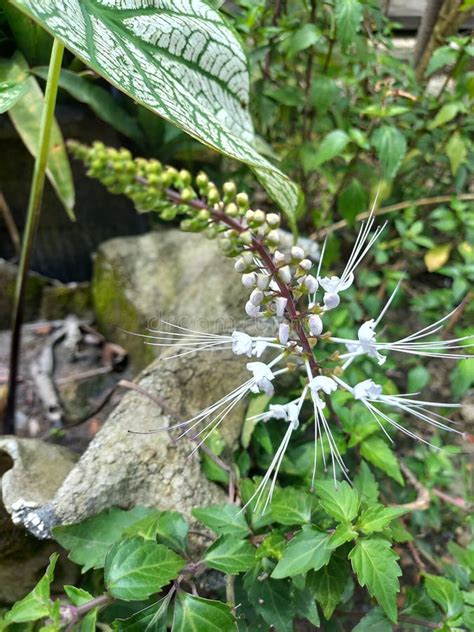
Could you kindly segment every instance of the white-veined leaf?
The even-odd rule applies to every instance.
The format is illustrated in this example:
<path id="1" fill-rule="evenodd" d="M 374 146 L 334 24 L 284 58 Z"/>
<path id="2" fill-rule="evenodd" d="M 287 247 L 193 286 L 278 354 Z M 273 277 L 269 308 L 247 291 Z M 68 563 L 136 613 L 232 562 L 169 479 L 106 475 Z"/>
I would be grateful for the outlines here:
<path id="1" fill-rule="evenodd" d="M 249 77 L 246 59 L 239 41 L 220 14 L 201 0 L 41 0 L 12 0 L 14 4 L 40 23 L 80 58 L 119 89 L 203 143 L 224 154 L 249 165 L 270 194 L 293 220 L 301 203 L 301 195 L 297 186 L 255 150 L 253 128 L 248 109 Z"/>

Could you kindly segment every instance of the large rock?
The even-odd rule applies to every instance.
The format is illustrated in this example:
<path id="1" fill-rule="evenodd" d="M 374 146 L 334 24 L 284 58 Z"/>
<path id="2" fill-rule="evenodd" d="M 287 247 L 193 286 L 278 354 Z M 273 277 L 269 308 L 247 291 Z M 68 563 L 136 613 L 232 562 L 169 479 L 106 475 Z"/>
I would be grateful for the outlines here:
<path id="1" fill-rule="evenodd" d="M 50 501 L 35 508 L 21 519 L 36 536 L 45 537 L 54 525 L 78 522 L 111 506 L 129 508 L 138 505 L 180 511 L 190 519 L 193 507 L 225 501 L 226 496 L 222 488 L 208 481 L 201 471 L 199 451 L 195 450 L 199 440 L 191 434 L 178 440 L 180 429 L 165 430 L 170 426 L 192 417 L 202 409 L 215 402 L 248 379 L 247 358 L 236 357 L 230 351 L 208 352 L 171 358 L 178 349 L 166 349 L 138 378 L 137 383 L 142 392 L 132 391 L 126 394 Z M 246 293 L 230 261 L 223 257 L 213 242 L 209 242 L 200 235 L 183 234 L 177 230 L 166 230 L 139 237 L 112 240 L 101 247 L 96 260 L 93 293 L 100 327 L 109 339 L 114 339 L 129 350 L 137 367 L 143 365 L 159 348 L 145 346 L 141 338 L 124 333 L 121 328 L 144 334 L 147 325 L 159 327 L 161 318 L 183 326 L 208 331 L 232 331 L 236 326 L 249 331 L 256 323 L 242 318 Z M 236 444 L 241 431 L 246 403 L 239 403 L 218 428 L 228 453 Z M 139 433 L 163 429 L 151 434 Z M 202 429 L 208 420 L 193 432 Z"/>
<path id="2" fill-rule="evenodd" d="M 100 329 L 108 339 L 116 341 L 128 350 L 135 366 L 142 368 L 159 355 L 160 348 L 145 345 L 143 339 L 125 332 L 147 333 L 147 327 L 156 328 L 163 327 L 162 319 L 178 325 L 205 331 L 232 331 L 236 323 L 242 320 L 243 308 L 248 294 L 233 269 L 233 263 L 220 253 L 215 242 L 206 240 L 201 234 L 184 233 L 176 229 L 165 229 L 138 237 L 118 238 L 106 242 L 99 248 L 95 261 L 92 287 L 94 304 Z"/>

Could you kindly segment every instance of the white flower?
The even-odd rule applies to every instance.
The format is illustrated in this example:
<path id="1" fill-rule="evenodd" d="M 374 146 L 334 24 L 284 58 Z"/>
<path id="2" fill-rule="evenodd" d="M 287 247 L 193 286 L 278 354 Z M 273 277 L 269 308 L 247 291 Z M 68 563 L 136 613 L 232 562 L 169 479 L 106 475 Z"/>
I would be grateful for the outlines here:
<path id="1" fill-rule="evenodd" d="M 355 399 L 359 400 L 366 399 L 378 399 L 382 392 L 382 387 L 374 382 L 372 379 L 368 379 L 359 383 L 353 387 L 353 392 Z"/>
<path id="2" fill-rule="evenodd" d="M 376 336 L 374 330 L 376 324 L 374 319 L 370 319 L 361 325 L 358 331 L 358 349 L 355 349 L 355 352 L 365 353 L 366 354 L 377 359 L 379 365 L 383 365 L 386 361 L 386 357 L 380 354 L 377 349 L 376 340 Z M 353 344 L 351 348 L 355 347 Z"/>
<path id="3" fill-rule="evenodd" d="M 314 293 L 318 290 L 319 286 L 319 284 L 317 280 L 314 276 L 310 275 L 307 275 L 304 279 L 303 284 L 304 282 L 304 285 L 310 293 Z"/>
<path id="4" fill-rule="evenodd" d="M 245 306 L 245 310 L 248 316 L 252 317 L 254 318 L 259 316 L 260 314 L 260 310 L 259 306 L 254 305 L 251 301 L 248 301 Z"/>
<path id="5" fill-rule="evenodd" d="M 291 249 L 291 255 L 293 259 L 300 260 L 298 261 L 303 260 L 305 256 L 305 252 L 301 247 L 297 246 L 293 246 Z"/>
<path id="6" fill-rule="evenodd" d="M 253 373 L 253 383 L 250 388 L 251 391 L 255 393 L 263 392 L 269 396 L 272 396 L 274 392 L 272 381 L 275 377 L 270 367 L 266 364 L 262 362 L 251 362 L 246 365 L 247 369 Z"/>
<path id="7" fill-rule="evenodd" d="M 340 298 L 338 294 L 330 293 L 325 293 L 323 298 L 324 304 L 325 307 L 327 311 L 337 308 L 340 303 Z"/>
<path id="8" fill-rule="evenodd" d="M 298 265 L 304 270 L 307 271 L 311 270 L 312 266 L 313 265 L 311 260 L 309 259 L 304 259 L 300 261 Z"/>
<path id="9" fill-rule="evenodd" d="M 338 386 L 336 381 L 329 377 L 320 375 L 315 377 L 309 382 L 309 386 L 314 403 L 320 408 L 324 408 L 326 406 L 325 402 L 321 398 L 319 394 L 321 390 L 326 394 L 329 395 L 336 390 Z"/>
<path id="10" fill-rule="evenodd" d="M 322 333 L 323 329 L 323 322 L 320 316 L 316 314 L 312 314 L 309 318 L 308 323 L 311 335 L 314 336 L 318 336 Z"/>
<path id="11" fill-rule="evenodd" d="M 253 338 L 246 333 L 235 330 L 232 334 L 232 350 L 234 354 L 239 355 L 246 355 L 250 358 L 252 356 Z"/>
<path id="12" fill-rule="evenodd" d="M 268 342 L 262 339 L 258 339 L 254 344 L 254 348 L 253 355 L 259 358 L 260 358 L 265 351 L 269 345 Z"/>
<path id="13" fill-rule="evenodd" d="M 335 276 L 320 278 L 319 281 L 322 288 L 328 293 L 332 294 L 336 294 L 349 288 L 352 284 L 354 280 L 354 276 L 351 272 L 346 278 L 342 278 Z"/>
<path id="14" fill-rule="evenodd" d="M 279 341 L 282 345 L 286 345 L 288 341 L 289 335 L 289 325 L 286 323 L 281 323 L 279 326 L 279 333 L 278 337 Z"/>
<path id="15" fill-rule="evenodd" d="M 277 250 L 274 254 L 274 261 L 277 265 L 286 261 L 286 255 Z"/>

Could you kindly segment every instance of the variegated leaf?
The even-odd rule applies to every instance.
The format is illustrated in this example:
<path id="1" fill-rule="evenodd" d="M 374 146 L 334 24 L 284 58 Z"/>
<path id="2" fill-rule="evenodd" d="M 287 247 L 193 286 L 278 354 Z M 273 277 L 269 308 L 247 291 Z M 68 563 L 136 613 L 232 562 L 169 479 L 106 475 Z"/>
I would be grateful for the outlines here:
<path id="1" fill-rule="evenodd" d="M 0 114 L 2 114 L 10 109 L 24 94 L 27 88 L 26 83 L 23 81 L 18 82 L 0 81 Z"/>
<path id="2" fill-rule="evenodd" d="M 272 197 L 293 217 L 300 201 L 299 188 L 255 150 L 252 124 L 248 110 L 249 78 L 246 58 L 238 39 L 219 13 L 201 0 L 41 0 L 13 0 L 14 4 L 36 20 L 97 72 L 122 91 L 213 149 L 249 165 L 255 172 Z"/>

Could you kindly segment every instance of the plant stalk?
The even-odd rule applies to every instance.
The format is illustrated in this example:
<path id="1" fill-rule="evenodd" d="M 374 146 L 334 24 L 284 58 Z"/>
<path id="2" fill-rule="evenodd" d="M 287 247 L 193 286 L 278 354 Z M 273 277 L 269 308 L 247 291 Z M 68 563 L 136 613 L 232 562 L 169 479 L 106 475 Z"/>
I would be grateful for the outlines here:
<path id="1" fill-rule="evenodd" d="M 64 45 L 55 38 L 51 55 L 40 128 L 39 149 L 35 162 L 20 258 L 19 267 L 16 283 L 12 316 L 8 387 L 8 396 L 2 428 L 3 434 L 13 434 L 15 430 L 15 419 L 17 380 L 21 339 L 21 330 L 24 314 L 24 307 L 26 290 L 29 274 L 29 269 L 32 250 L 41 210 L 51 138 L 51 133 L 58 89 L 58 84 L 64 50 Z"/>

